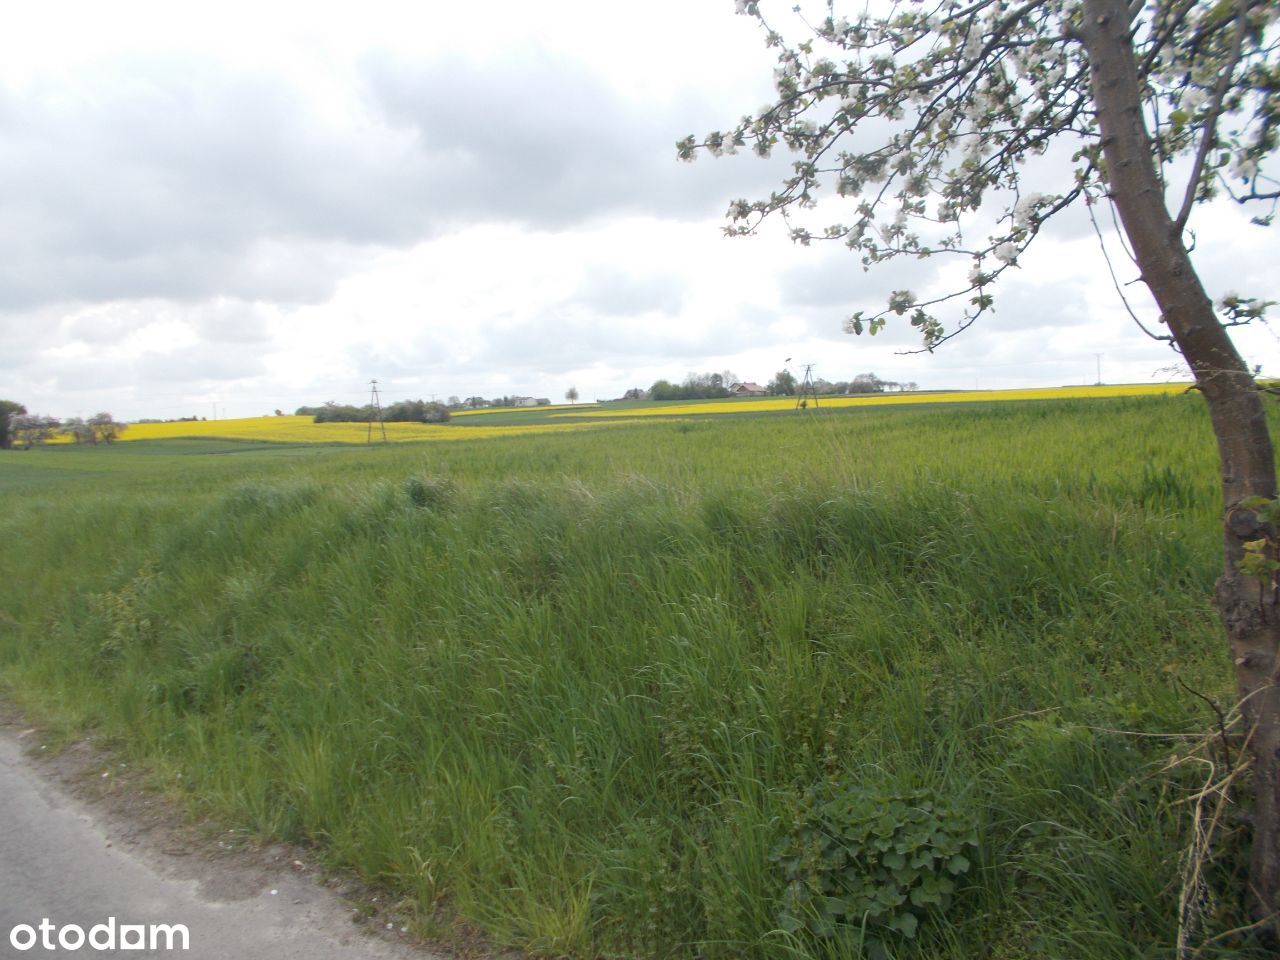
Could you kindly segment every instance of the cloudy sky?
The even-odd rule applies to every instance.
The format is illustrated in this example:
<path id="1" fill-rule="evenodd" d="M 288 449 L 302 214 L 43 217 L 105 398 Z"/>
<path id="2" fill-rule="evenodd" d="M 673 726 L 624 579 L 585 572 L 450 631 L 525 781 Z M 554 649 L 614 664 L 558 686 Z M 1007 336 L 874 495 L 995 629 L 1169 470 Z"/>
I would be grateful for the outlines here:
<path id="1" fill-rule="evenodd" d="M 1073 384 L 1104 381 L 1168 380 L 1176 355 L 1140 334 L 1117 301 L 1086 220 L 1069 218 L 1038 241 L 999 294 L 996 313 L 931 357 L 898 354 L 916 345 L 908 330 L 890 330 L 873 340 L 841 334 L 841 319 L 904 286 L 922 292 L 945 279 L 931 262 L 895 263 L 869 275 L 841 249 L 793 248 L 780 222 L 751 238 L 726 239 L 719 231 L 729 199 L 767 195 L 788 161 L 740 157 L 677 163 L 674 141 L 728 125 L 769 98 L 774 64 L 753 19 L 733 15 L 733 0 L 654 0 L 628 5 L 581 0 L 457 3 L 70 3 L 8 4 L 0 24 L 0 396 L 59 417 L 109 410 L 118 417 L 249 416 L 330 400 L 360 403 L 377 377 L 387 398 L 530 394 L 559 400 L 572 385 L 586 401 L 694 371 L 725 370 L 765 383 L 790 357 L 832 381 L 868 371 L 933 389 Z M 1247 224 L 1247 214 L 1223 207 L 1198 214 L 1196 261 L 1215 298 L 1228 290 L 1274 297 L 1274 234 Z M 1248 361 L 1280 374 L 1280 338 L 1261 327 L 1238 338 Z M 1148 320 L 1152 310 L 1136 286 L 1135 304 Z"/>

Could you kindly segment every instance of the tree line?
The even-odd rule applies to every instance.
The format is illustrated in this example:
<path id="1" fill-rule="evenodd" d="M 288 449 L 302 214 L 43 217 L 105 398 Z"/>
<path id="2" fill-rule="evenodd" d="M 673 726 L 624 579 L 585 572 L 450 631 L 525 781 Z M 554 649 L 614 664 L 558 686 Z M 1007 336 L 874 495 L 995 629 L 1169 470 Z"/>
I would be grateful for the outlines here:
<path id="1" fill-rule="evenodd" d="M 444 404 L 419 399 L 394 402 L 380 409 L 371 404 L 359 406 L 338 404 L 332 400 L 318 407 L 303 406 L 296 410 L 295 415 L 312 417 L 315 423 L 340 422 L 398 422 L 443 423 L 450 419 L 449 409 Z"/>
<path id="2" fill-rule="evenodd" d="M 734 387 L 743 382 L 729 370 L 721 373 L 689 373 L 682 383 L 677 384 L 665 379 L 656 380 L 647 391 L 636 388 L 627 391 L 621 399 L 662 401 L 728 398 L 734 395 Z M 848 381 L 829 381 L 819 378 L 813 381 L 815 393 L 823 395 L 867 394 L 918 390 L 916 382 L 900 382 L 880 378 L 873 372 L 859 374 Z M 792 396 L 798 392 L 801 385 L 789 370 L 784 369 L 777 372 L 763 389 L 768 396 Z"/>
<path id="3" fill-rule="evenodd" d="M 24 405 L 15 401 L 0 400 L 0 449 L 11 449 L 15 447 L 26 449 L 59 436 L 67 436 L 75 443 L 90 444 L 111 443 L 125 430 L 127 425 L 116 421 L 109 412 L 101 412 L 89 418 L 73 417 L 64 421 L 51 416 L 29 413 Z"/>

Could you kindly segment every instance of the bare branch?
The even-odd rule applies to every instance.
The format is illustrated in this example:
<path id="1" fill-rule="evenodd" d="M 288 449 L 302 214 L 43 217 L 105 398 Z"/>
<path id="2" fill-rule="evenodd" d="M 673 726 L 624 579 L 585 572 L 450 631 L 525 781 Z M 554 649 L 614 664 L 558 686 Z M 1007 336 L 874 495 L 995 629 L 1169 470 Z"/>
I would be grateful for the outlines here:
<path id="1" fill-rule="evenodd" d="M 1093 198 L 1086 195 L 1086 207 L 1109 273 L 1116 291 L 1128 314 L 1141 331 L 1151 339 L 1162 342 L 1172 343 L 1174 338 L 1169 335 L 1162 335 L 1154 333 L 1147 328 L 1137 316 L 1130 304 L 1119 281 L 1093 210 Z"/>
<path id="2" fill-rule="evenodd" d="M 1218 79 L 1209 111 L 1204 123 L 1202 137 L 1188 181 L 1181 209 L 1174 221 L 1175 232 L 1180 233 L 1184 230 L 1200 189 L 1200 183 L 1208 153 L 1215 144 L 1217 123 L 1222 110 L 1224 97 L 1231 85 L 1243 48 L 1243 41 L 1248 25 L 1249 0 L 1238 0 L 1236 17 L 1237 21 L 1229 58 Z"/>

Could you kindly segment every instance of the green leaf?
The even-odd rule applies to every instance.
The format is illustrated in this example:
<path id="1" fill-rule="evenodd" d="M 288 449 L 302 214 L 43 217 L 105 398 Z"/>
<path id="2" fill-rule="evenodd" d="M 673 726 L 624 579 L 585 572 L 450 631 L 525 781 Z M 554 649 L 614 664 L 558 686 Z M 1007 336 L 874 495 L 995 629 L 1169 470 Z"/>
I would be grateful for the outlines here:
<path id="1" fill-rule="evenodd" d="M 914 938 L 918 927 L 918 919 L 912 913 L 901 913 L 890 922 L 889 926 L 893 929 L 897 930 L 909 939 Z"/>

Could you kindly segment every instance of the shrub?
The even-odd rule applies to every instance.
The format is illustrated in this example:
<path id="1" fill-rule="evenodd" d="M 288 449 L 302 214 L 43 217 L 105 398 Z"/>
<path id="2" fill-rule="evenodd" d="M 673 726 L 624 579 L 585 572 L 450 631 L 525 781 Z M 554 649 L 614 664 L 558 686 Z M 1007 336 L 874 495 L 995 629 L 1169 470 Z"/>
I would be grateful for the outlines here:
<path id="1" fill-rule="evenodd" d="M 821 939 L 860 933 L 869 957 L 885 956 L 887 940 L 896 937 L 914 938 L 920 920 L 946 911 L 955 889 L 955 878 L 970 870 L 970 858 L 977 843 L 975 826 L 955 804 L 939 801 L 924 789 L 899 792 L 844 785 L 825 785 L 809 789 L 799 807 L 791 833 L 769 858 L 785 870 L 787 884 L 782 903 L 780 926 L 791 933 L 805 931 Z"/>

